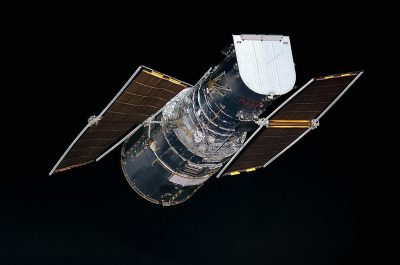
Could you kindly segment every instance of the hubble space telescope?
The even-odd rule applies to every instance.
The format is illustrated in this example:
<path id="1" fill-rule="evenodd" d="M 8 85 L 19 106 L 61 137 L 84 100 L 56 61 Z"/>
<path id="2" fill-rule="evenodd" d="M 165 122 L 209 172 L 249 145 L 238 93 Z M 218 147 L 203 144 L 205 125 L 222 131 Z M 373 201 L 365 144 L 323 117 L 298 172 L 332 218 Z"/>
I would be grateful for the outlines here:
<path id="1" fill-rule="evenodd" d="M 51 171 L 49 175 L 100 160 L 111 151 L 122 144 L 121 159 L 122 170 L 129 184 L 142 197 L 151 202 L 166 206 L 178 204 L 187 200 L 211 177 L 231 176 L 264 168 L 312 130 L 318 127 L 321 118 L 363 73 L 362 71 L 331 75 L 312 79 L 299 89 L 294 89 L 296 76 L 289 37 L 274 35 L 233 35 L 233 43 L 222 51 L 225 56 L 224 60 L 218 65 L 209 69 L 196 84 L 192 85 L 141 65 L 112 100 L 99 115 L 90 117 L 87 124 L 68 148 Z M 268 108 L 274 100 L 288 92 L 287 99 L 274 109 Z"/>

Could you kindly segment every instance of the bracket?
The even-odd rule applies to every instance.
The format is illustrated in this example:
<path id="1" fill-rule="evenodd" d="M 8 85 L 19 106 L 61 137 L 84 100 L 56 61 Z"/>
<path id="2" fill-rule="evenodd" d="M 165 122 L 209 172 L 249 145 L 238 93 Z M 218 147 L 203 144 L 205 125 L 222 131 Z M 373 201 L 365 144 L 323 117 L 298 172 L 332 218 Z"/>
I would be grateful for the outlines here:
<path id="1" fill-rule="evenodd" d="M 320 125 L 319 120 L 320 119 L 315 119 L 311 120 L 311 129 L 314 130 L 315 129 Z"/>
<path id="2" fill-rule="evenodd" d="M 99 116 L 93 115 L 89 117 L 88 120 L 88 125 L 90 126 L 95 125 L 99 124 L 98 123 L 102 118 L 102 116 Z"/>
<path id="3" fill-rule="evenodd" d="M 263 118 L 253 121 L 260 126 L 262 126 L 260 127 L 264 126 L 268 127 L 268 124 L 269 122 L 267 118 Z"/>

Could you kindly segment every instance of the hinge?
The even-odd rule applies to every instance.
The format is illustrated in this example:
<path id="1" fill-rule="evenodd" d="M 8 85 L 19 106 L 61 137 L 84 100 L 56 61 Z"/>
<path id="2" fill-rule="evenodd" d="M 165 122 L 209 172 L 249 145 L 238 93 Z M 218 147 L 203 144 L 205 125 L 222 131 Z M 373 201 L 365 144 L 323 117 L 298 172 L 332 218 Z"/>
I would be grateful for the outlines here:
<path id="1" fill-rule="evenodd" d="M 311 121 L 311 129 L 313 130 L 317 128 L 320 124 L 318 119 L 314 119 L 312 120 Z"/>
<path id="2" fill-rule="evenodd" d="M 268 122 L 267 118 L 263 118 L 253 121 L 260 126 L 264 126 L 268 127 L 269 121 Z"/>
<path id="3" fill-rule="evenodd" d="M 99 116 L 93 115 L 88 118 L 88 122 L 89 126 L 95 125 L 99 124 L 98 123 L 102 118 L 102 116 Z"/>

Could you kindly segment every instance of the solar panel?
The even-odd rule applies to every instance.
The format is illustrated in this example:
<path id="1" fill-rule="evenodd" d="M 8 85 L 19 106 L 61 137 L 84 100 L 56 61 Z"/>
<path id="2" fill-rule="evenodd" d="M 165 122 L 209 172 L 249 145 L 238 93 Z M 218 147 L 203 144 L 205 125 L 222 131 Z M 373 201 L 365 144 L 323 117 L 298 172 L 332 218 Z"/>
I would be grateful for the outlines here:
<path id="1" fill-rule="evenodd" d="M 50 173 L 59 172 L 75 167 L 86 164 L 107 153 L 110 146 L 127 134 L 136 125 L 138 125 L 148 118 L 159 112 L 167 102 L 185 88 L 189 86 L 189 84 L 155 71 L 141 65 L 130 78 L 119 92 L 101 113 L 97 116 L 92 116 L 85 127 L 68 148 L 56 164 Z M 122 142 L 118 141 L 113 147 Z M 139 125 L 135 130 L 139 128 Z"/>
<path id="2" fill-rule="evenodd" d="M 311 130 L 315 128 L 319 125 L 319 120 L 336 102 L 359 77 L 364 72 L 353 72 L 344 74 L 334 75 L 317 78 L 311 80 L 291 96 L 265 119 L 261 120 L 261 125 L 246 141 L 244 145 L 227 163 L 217 176 L 226 175 L 236 175 L 242 172 L 248 172 L 265 167 L 287 150 Z"/>

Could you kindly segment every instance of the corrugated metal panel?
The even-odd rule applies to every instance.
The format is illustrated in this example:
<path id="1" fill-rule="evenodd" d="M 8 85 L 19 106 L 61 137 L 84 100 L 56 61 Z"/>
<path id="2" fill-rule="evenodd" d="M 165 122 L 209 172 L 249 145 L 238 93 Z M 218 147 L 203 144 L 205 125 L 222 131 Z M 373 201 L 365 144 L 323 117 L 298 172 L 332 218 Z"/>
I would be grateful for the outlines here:
<path id="1" fill-rule="evenodd" d="M 240 74 L 243 81 L 248 87 L 257 93 L 267 95 L 267 94 L 280 95 L 287 93 L 292 89 L 295 83 L 296 76 L 289 37 L 285 36 L 267 35 L 233 35 L 236 54 Z"/>
<path id="2" fill-rule="evenodd" d="M 188 84 L 145 67 L 139 67 L 137 70 L 117 95 L 101 113 L 95 122 L 89 123 L 78 136 L 69 147 L 54 167 L 50 174 L 62 171 L 91 162 L 102 154 L 114 143 L 129 132 L 135 125 L 140 124 L 146 119 L 164 107 L 166 103 L 181 91 L 188 86 Z"/>

